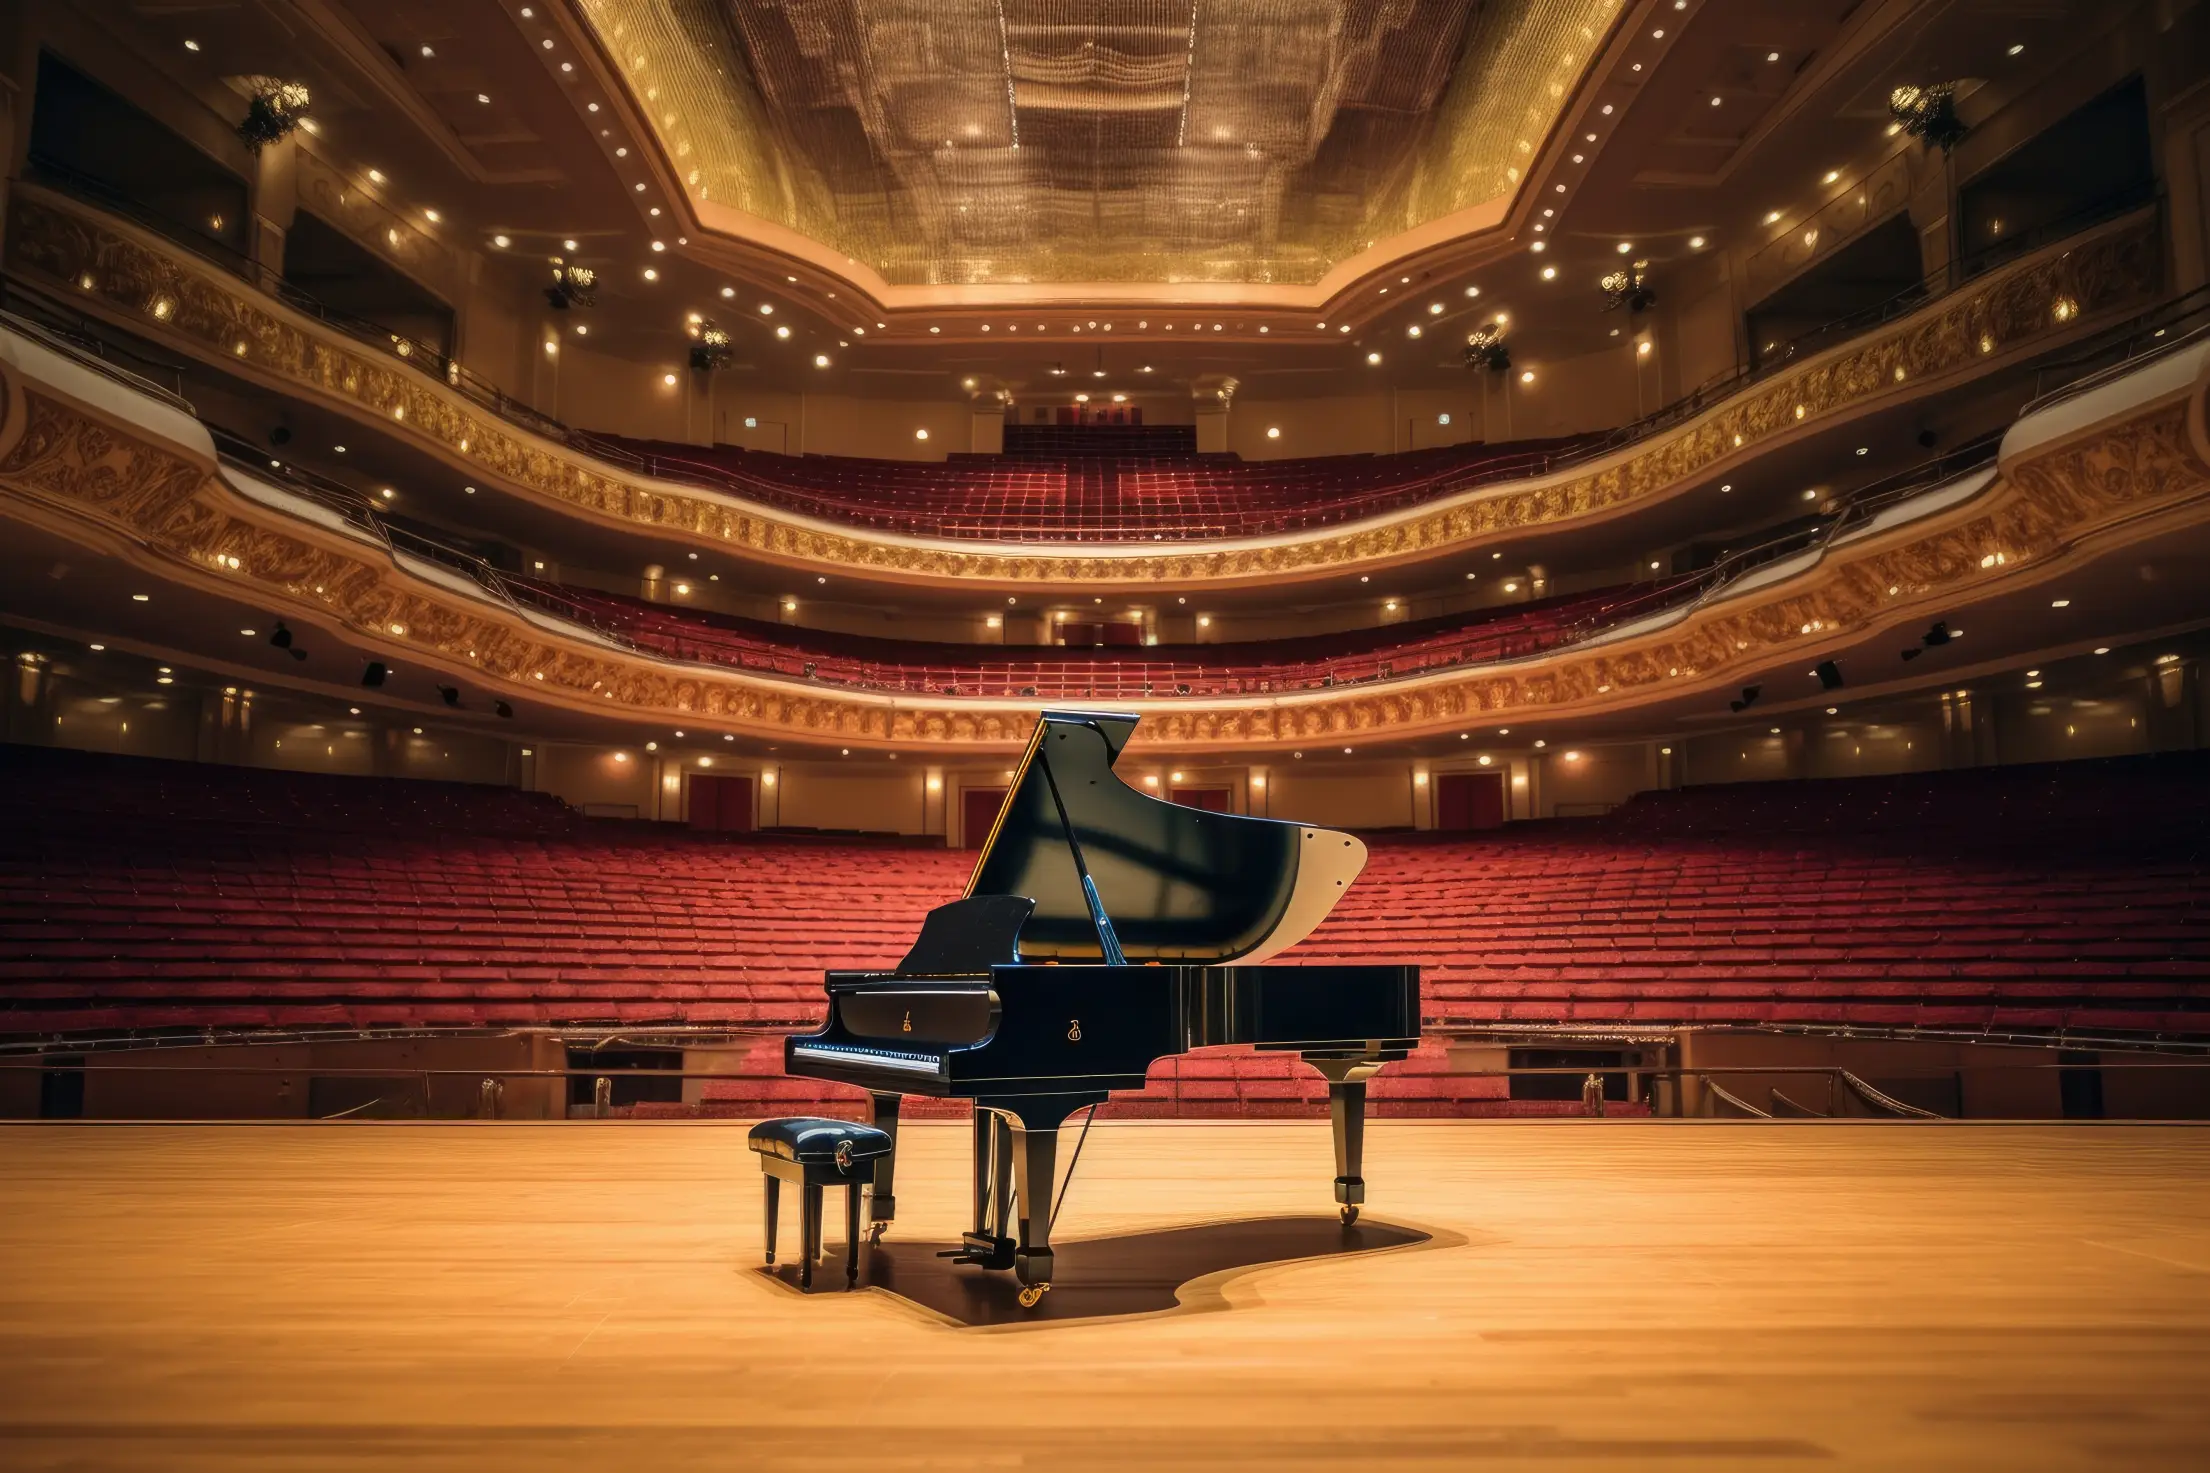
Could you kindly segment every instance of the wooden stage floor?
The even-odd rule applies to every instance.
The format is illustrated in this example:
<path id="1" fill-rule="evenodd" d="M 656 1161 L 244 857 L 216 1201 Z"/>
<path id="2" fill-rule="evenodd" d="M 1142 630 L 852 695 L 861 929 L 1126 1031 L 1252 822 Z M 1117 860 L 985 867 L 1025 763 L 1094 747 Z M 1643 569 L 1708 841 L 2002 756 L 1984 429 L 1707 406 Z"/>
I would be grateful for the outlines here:
<path id="1" fill-rule="evenodd" d="M 1321 1245 L 1332 1171 L 1325 1124 L 1114 1124 L 1094 1131 L 1061 1218 L 1062 1266 L 1116 1264 L 1078 1315 L 1015 1328 L 966 1328 L 879 1290 L 799 1294 L 759 1269 L 761 1187 L 741 1129 L 721 1124 L 0 1127 L 0 1467 L 161 1469 L 866 1468 L 1499 1468 L 2210 1468 L 2210 1129 L 2112 1126 L 1388 1122 L 1372 1128 L 1369 1220 L 1430 1234 L 1426 1243 L 1237 1269 L 1236 1259 Z M 899 1268 L 920 1272 L 912 1246 L 963 1226 L 965 1126 L 911 1126 L 900 1171 Z M 1116 1316 L 1109 1290 L 1201 1260 L 1220 1267 L 1167 1312 Z"/>

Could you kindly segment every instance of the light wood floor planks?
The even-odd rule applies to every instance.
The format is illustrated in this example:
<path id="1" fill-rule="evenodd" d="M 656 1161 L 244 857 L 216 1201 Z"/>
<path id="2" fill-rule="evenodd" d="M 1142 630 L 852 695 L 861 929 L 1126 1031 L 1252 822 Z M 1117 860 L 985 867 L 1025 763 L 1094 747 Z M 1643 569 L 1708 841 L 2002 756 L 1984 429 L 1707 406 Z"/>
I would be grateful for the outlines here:
<path id="1" fill-rule="evenodd" d="M 27 1126 L 0 1129 L 0 1468 L 228 1469 L 791 1468 L 1287 1468 L 2210 1468 L 2210 1129 L 1608 1123 L 1378 1123 L 1370 1132 L 1370 1217 L 1439 1231 L 1443 1245 L 1255 1269 L 1225 1284 L 1226 1309 L 1005 1330 L 951 1329 L 879 1294 L 797 1296 L 757 1274 L 760 1190 L 742 1129 L 721 1125 Z M 1094 1131 L 1060 1223 L 1062 1241 L 1236 1217 L 1329 1211 L 1326 1126 L 1299 1125 L 1104 1125 Z M 965 1126 L 909 1126 L 899 1179 L 900 1237 L 944 1237 L 963 1225 Z"/>

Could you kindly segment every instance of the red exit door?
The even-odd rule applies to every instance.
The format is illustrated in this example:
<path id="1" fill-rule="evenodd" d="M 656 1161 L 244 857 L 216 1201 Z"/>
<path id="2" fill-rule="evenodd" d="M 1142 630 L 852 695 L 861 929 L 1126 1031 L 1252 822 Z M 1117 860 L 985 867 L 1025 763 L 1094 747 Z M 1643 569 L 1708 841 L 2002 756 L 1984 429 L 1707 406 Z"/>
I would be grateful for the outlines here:
<path id="1" fill-rule="evenodd" d="M 1178 805 L 1214 812 L 1226 813 L 1231 811 L 1231 790 L 1226 787 L 1211 787 L 1185 788 L 1178 787 L 1170 790 L 1170 800 Z"/>
<path id="2" fill-rule="evenodd" d="M 1505 821 L 1503 776 L 1491 773 L 1452 773 L 1438 775 L 1436 779 L 1436 828 L 1448 832 L 1467 831 L 1500 827 Z"/>
<path id="3" fill-rule="evenodd" d="M 1005 799 L 1007 790 L 1001 788 L 967 788 L 962 791 L 961 810 L 961 847 L 979 850 L 986 842 Z"/>
<path id="4" fill-rule="evenodd" d="M 694 774 L 689 777 L 688 823 L 693 829 L 715 831 L 749 833 L 755 828 L 753 780 L 750 776 L 717 776 Z"/>

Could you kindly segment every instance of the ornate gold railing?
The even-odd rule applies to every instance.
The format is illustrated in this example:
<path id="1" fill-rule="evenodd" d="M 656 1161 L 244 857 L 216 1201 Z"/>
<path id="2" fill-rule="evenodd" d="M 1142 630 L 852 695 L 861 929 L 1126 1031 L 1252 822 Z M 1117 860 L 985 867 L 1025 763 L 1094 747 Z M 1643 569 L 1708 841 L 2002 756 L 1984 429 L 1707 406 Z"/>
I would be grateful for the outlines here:
<path id="1" fill-rule="evenodd" d="M 722 494 L 636 477 L 504 418 L 409 363 L 404 340 L 383 354 L 320 323 L 155 235 L 70 198 L 27 184 L 13 190 L 8 238 L 9 268 L 72 294 L 84 306 L 150 337 L 385 428 L 515 493 L 593 522 L 822 572 L 998 588 L 1037 583 L 1146 587 L 1278 582 L 1405 563 L 1613 514 L 1702 482 L 1782 440 L 2072 339 L 2116 311 L 2154 296 L 2161 262 L 2154 210 L 2119 219 L 1994 272 L 1910 315 L 1760 381 L 1675 427 L 1585 466 L 1528 483 L 1494 487 L 1339 528 L 1235 542 L 1061 550 L 939 542 L 838 528 Z"/>

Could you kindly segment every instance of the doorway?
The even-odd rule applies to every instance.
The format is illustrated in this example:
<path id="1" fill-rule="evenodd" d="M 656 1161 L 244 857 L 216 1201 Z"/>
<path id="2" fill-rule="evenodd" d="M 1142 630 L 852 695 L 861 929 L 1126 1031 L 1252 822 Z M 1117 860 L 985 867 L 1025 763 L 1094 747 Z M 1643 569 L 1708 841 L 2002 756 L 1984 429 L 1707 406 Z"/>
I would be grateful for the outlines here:
<path id="1" fill-rule="evenodd" d="M 692 830 L 749 833 L 755 829 L 754 780 L 748 775 L 728 776 L 693 774 L 689 779 L 688 821 Z"/>
<path id="2" fill-rule="evenodd" d="M 980 849 L 986 843 L 1006 798 L 1007 789 L 1002 787 L 963 789 L 961 795 L 961 848 Z"/>
<path id="3" fill-rule="evenodd" d="M 1436 777 L 1436 829 L 1445 832 L 1463 832 L 1501 827 L 1505 821 L 1503 775 L 1494 773 L 1447 773 Z"/>
<path id="4" fill-rule="evenodd" d="M 1232 790 L 1225 786 L 1207 786 L 1203 787 L 1175 787 L 1170 790 L 1170 800 L 1177 805 L 1218 813 L 1232 813 Z"/>

